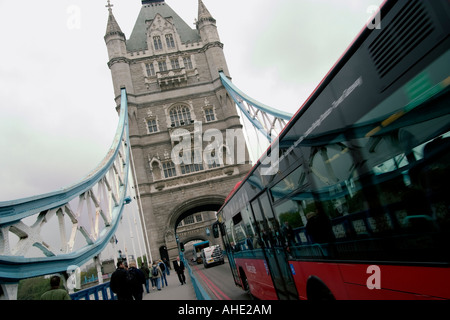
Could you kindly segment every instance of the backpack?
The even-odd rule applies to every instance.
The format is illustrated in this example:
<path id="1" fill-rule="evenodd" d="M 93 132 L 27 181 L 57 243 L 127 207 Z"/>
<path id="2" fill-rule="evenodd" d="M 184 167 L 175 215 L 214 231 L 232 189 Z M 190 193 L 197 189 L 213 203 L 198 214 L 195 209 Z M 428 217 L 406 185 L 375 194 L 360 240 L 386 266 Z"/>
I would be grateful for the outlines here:
<path id="1" fill-rule="evenodd" d="M 158 277 L 158 273 L 159 274 L 156 266 L 153 266 L 152 269 L 152 275 L 156 277 L 157 275 Z"/>
<path id="2" fill-rule="evenodd" d="M 159 265 L 160 268 L 163 273 L 165 270 L 165 265 L 162 261 Z"/>

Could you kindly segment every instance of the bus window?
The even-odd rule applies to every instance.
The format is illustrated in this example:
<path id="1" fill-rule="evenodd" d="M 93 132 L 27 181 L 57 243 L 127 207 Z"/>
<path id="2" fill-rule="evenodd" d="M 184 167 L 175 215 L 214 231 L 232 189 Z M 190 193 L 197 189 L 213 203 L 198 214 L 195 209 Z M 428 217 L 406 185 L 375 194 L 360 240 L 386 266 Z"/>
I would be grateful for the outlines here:
<path id="1" fill-rule="evenodd" d="M 246 232 L 246 239 L 245 248 L 248 250 L 252 250 L 258 247 L 259 247 L 256 237 L 256 235 L 253 218 L 252 215 L 250 205 L 248 204 L 241 212 L 243 220 L 243 225 L 245 226 Z"/>
<path id="2" fill-rule="evenodd" d="M 270 229 L 269 225 L 267 221 L 263 215 L 257 200 L 256 200 L 252 202 L 252 204 L 253 211 L 255 218 L 254 227 L 255 225 L 256 230 L 258 230 L 260 235 L 260 239 L 257 239 L 261 248 L 264 248 L 269 247 L 270 249 L 271 243 L 271 233 L 268 232 Z"/>
<path id="3" fill-rule="evenodd" d="M 251 250 L 255 249 L 255 234 L 254 227 L 252 222 L 251 213 L 248 206 L 239 213 L 233 217 L 233 228 L 234 242 L 237 248 L 238 247 L 240 251 Z"/>
<path id="4" fill-rule="evenodd" d="M 232 230 L 234 242 L 239 251 L 245 250 L 245 245 L 246 233 L 241 223 L 242 221 L 242 217 L 241 213 L 239 213 L 234 217 L 233 218 L 233 228 Z M 236 219 L 237 216 L 240 219 Z"/>
<path id="5" fill-rule="evenodd" d="M 235 245 L 236 241 L 234 237 L 232 229 L 233 229 L 233 225 L 232 227 L 233 222 L 231 219 L 225 221 L 225 227 L 227 243 L 229 243 L 230 248 L 228 248 L 232 251 L 235 251 L 236 249 Z"/>
<path id="6" fill-rule="evenodd" d="M 329 221 L 334 239 L 330 237 L 322 247 L 327 247 L 327 258 L 359 260 L 449 262 L 448 246 L 450 242 L 448 236 L 450 224 L 450 202 L 445 192 L 450 174 L 450 105 L 448 88 L 439 94 L 434 87 L 432 94 L 424 96 L 420 103 L 401 105 L 404 89 L 399 90 L 352 125 L 346 125 L 339 133 L 329 134 L 332 138 L 328 144 L 324 138 L 316 137 L 317 145 L 312 141 L 302 147 L 302 154 L 308 156 L 307 162 L 310 168 L 311 189 L 305 188 L 299 195 L 305 199 L 309 193 L 319 207 L 317 213 L 325 225 Z M 274 207 L 279 220 L 287 212 L 302 214 L 302 207 L 291 201 Z M 347 105 L 346 113 L 339 111 L 342 117 L 352 116 L 352 108 L 361 108 L 361 105 Z M 306 232 L 309 241 L 325 243 L 324 239 L 318 241 Z"/>
<path id="7" fill-rule="evenodd" d="M 298 235 L 295 231 L 305 226 L 307 221 L 305 213 L 302 206 L 302 201 L 297 201 L 289 199 L 279 204 L 274 206 L 275 214 L 281 226 L 283 239 L 286 245 L 291 245 L 296 244 L 302 242 Z"/>
<path id="8" fill-rule="evenodd" d="M 256 219 L 259 224 L 260 231 L 262 235 L 262 239 L 261 240 L 264 246 L 268 248 L 272 248 L 275 246 L 282 246 L 281 237 L 281 233 L 280 226 L 278 222 L 273 216 L 271 209 L 271 204 L 269 201 L 269 197 L 264 192 L 259 198 L 261 205 L 252 205 L 253 211 L 254 209 Z"/>
<path id="9" fill-rule="evenodd" d="M 353 221 L 349 221 L 346 217 L 352 214 L 365 211 L 369 206 L 366 195 L 362 190 L 357 168 L 361 167 L 363 163 L 362 158 L 360 163 L 355 163 L 355 158 L 352 153 L 356 153 L 355 147 L 345 141 L 324 146 L 311 148 L 309 162 L 313 187 L 311 191 L 319 202 L 323 213 L 334 222 L 331 228 L 335 238 L 344 240 L 354 235 Z M 360 234 L 364 234 L 368 232 L 361 224 L 360 219 L 356 219 L 355 224 Z"/>
<path id="10" fill-rule="evenodd" d="M 274 186 L 270 190 L 273 200 L 276 201 L 285 197 L 290 194 L 294 191 L 297 191 L 306 187 L 307 185 L 306 174 L 304 171 L 303 166 L 300 166 L 288 175 Z"/>

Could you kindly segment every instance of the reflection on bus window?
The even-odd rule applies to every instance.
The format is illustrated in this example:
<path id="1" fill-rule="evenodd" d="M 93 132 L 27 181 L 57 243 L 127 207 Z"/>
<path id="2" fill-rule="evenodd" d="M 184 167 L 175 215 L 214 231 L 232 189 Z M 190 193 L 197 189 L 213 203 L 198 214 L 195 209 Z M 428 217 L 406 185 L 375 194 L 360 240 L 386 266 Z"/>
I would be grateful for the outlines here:
<path id="1" fill-rule="evenodd" d="M 307 185 L 306 174 L 303 169 L 303 166 L 301 166 L 295 170 L 282 180 L 275 186 L 271 190 L 271 194 L 273 199 L 279 199 L 283 198 L 293 192 L 293 191 L 305 188 Z"/>
<path id="2" fill-rule="evenodd" d="M 281 234 L 281 245 L 289 246 L 291 258 L 360 259 L 406 261 L 413 260 L 436 261 L 448 260 L 449 235 L 450 219 L 450 198 L 445 191 L 450 177 L 450 104 L 447 88 L 445 92 L 407 110 L 393 103 L 389 105 L 390 99 L 384 101 L 379 112 L 374 109 L 358 122 L 332 134 L 324 131 L 323 135 L 332 137 L 330 143 L 318 136 L 299 144 L 308 166 L 301 165 L 270 189 L 276 220 L 264 219 L 258 223 L 270 242 L 265 245 L 278 245 Z M 391 103 L 398 101 L 394 93 Z M 262 208 L 271 208 L 268 203 Z M 313 141 L 320 142 L 316 146 Z"/>
<path id="3" fill-rule="evenodd" d="M 250 207 L 248 206 L 237 214 L 228 222 L 227 233 L 229 241 L 235 252 L 251 250 L 255 248 L 259 247 L 256 236 L 255 227 Z"/>

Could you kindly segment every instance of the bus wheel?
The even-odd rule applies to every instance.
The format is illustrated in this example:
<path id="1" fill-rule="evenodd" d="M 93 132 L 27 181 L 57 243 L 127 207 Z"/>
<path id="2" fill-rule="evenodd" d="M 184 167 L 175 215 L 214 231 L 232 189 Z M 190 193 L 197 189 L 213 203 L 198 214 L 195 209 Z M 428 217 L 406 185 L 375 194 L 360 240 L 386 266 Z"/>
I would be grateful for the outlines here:
<path id="1" fill-rule="evenodd" d="M 308 279 L 307 286 L 307 296 L 308 300 L 319 301 L 328 301 L 335 300 L 335 298 L 331 292 L 328 288 L 319 278 L 313 276 Z"/>
<path id="2" fill-rule="evenodd" d="M 249 293 L 250 293 L 249 287 L 248 280 L 245 273 L 242 269 L 241 267 L 239 270 L 239 273 L 243 287 L 243 289 Z"/>
<path id="3" fill-rule="evenodd" d="M 255 298 L 252 293 L 249 285 L 248 280 L 245 273 L 241 267 L 239 270 L 239 275 L 243 286 L 243 290 L 247 293 L 252 300 L 255 300 Z"/>

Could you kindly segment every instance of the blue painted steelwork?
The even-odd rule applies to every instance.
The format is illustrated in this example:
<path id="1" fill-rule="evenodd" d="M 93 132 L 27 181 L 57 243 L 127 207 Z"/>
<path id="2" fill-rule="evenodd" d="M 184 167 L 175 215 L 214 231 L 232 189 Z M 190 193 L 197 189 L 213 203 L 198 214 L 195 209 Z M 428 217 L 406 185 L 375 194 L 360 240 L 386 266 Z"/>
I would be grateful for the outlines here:
<path id="1" fill-rule="evenodd" d="M 244 101 L 263 112 L 272 116 L 276 118 L 288 121 L 292 118 L 293 115 L 270 107 L 255 100 L 244 93 L 233 84 L 223 72 L 219 72 L 220 78 L 224 86 L 243 113 L 252 124 L 255 127 L 271 142 L 273 141 L 271 134 L 266 130 L 259 120 L 251 116 L 246 108 L 243 103 Z"/>
<path id="2" fill-rule="evenodd" d="M 0 282 L 16 282 L 22 279 L 66 271 L 68 266 L 73 265 L 80 266 L 99 254 L 107 245 L 115 233 L 120 221 L 124 206 L 124 200 L 126 196 L 128 181 L 128 175 L 130 160 L 128 118 L 128 107 L 126 90 L 122 88 L 121 97 L 121 106 L 119 123 L 112 146 L 103 160 L 90 174 L 81 181 L 70 187 L 51 193 L 12 201 L 0 202 L 0 236 L 2 231 L 25 218 L 34 215 L 44 215 L 49 210 L 62 207 L 78 196 L 92 189 L 102 179 L 107 175 L 119 155 L 124 157 L 124 176 L 119 187 L 119 198 L 112 210 L 111 221 L 100 233 L 96 239 L 80 249 L 72 252 L 55 255 L 50 252 L 47 257 L 27 258 L 22 256 L 0 255 Z M 125 143 L 124 156 L 119 152 Z M 5 239 L 0 239 L 0 248 L 6 244 L 1 243 Z"/>
<path id="3" fill-rule="evenodd" d="M 125 89 L 123 89 L 122 94 L 121 109 L 119 123 L 113 143 L 106 156 L 96 169 L 95 169 L 80 182 L 72 186 L 50 193 L 16 200 L 0 202 L 0 225 L 15 222 L 34 214 L 39 211 L 40 212 L 61 206 L 83 193 L 93 188 L 98 181 L 108 172 L 116 158 L 120 148 L 120 144 L 125 134 L 128 136 L 127 116 L 127 99 Z"/>
<path id="4" fill-rule="evenodd" d="M 211 300 L 211 298 L 209 295 L 195 276 L 189 264 L 186 260 L 183 253 L 181 252 L 179 253 L 180 257 L 188 271 L 191 281 L 193 285 L 197 300 Z"/>
<path id="5" fill-rule="evenodd" d="M 115 294 L 112 291 L 110 287 L 110 282 L 107 282 L 102 284 L 85 289 L 72 294 L 70 294 L 71 299 L 74 300 L 116 300 L 117 298 Z M 100 294 L 101 292 L 101 298 L 100 296 L 99 292 Z M 90 299 L 93 298 L 95 299 Z"/>

